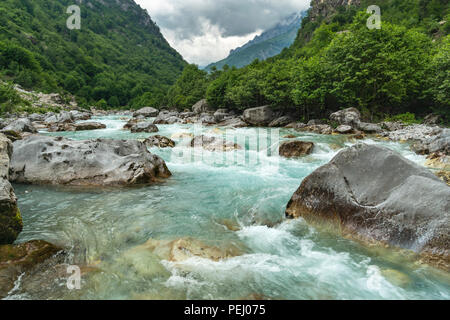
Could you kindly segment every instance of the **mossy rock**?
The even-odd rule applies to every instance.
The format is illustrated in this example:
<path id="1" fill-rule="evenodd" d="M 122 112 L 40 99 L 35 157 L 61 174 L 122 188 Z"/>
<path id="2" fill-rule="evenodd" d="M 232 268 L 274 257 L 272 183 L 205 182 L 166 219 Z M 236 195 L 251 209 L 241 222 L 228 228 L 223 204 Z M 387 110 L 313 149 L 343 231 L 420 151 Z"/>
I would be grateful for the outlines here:
<path id="1" fill-rule="evenodd" d="M 62 250 L 62 249 L 45 241 L 39 240 L 35 240 L 17 245 L 0 245 L 0 298 L 6 296 L 10 290 L 14 287 L 14 283 L 19 275 L 30 270 L 53 256 Z"/>
<path id="2" fill-rule="evenodd" d="M 13 243 L 17 238 L 23 228 L 23 223 L 21 215 L 19 208 L 13 204 L 9 203 L 7 204 L 0 204 L 0 245 L 9 244 Z"/>

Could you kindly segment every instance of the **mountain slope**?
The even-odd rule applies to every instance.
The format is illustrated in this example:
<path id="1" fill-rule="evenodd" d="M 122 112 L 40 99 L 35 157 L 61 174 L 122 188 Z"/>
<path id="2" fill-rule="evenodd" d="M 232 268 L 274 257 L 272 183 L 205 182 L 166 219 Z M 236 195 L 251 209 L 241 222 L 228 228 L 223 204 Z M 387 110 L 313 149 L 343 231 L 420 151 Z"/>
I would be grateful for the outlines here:
<path id="1" fill-rule="evenodd" d="M 218 69 L 222 69 L 224 65 L 233 66 L 240 68 L 252 63 L 256 59 L 265 60 L 278 54 L 285 48 L 289 47 L 295 40 L 299 29 L 301 25 L 301 20 L 305 13 L 295 13 L 276 25 L 276 26 L 264 32 L 243 46 L 230 51 L 230 53 L 228 57 L 218 62 L 209 65 L 204 69 L 211 70 L 214 66 Z"/>
<path id="2" fill-rule="evenodd" d="M 357 107 L 368 121 L 380 121 L 392 119 L 391 115 L 408 118 L 415 117 L 421 118 L 432 112 L 442 115 L 442 121 L 450 124 L 450 85 L 449 76 L 450 54 L 450 5 L 448 0 L 312 0 L 308 14 L 302 21 L 302 26 L 293 45 L 278 55 L 261 62 L 255 62 L 241 69 L 231 68 L 206 74 L 198 83 L 207 82 L 202 93 L 212 108 L 223 108 L 238 110 L 270 104 L 275 109 L 293 112 L 306 122 L 312 119 L 327 119 L 332 112 L 349 107 Z M 381 29 L 369 29 L 366 24 L 370 14 L 365 13 L 370 5 L 380 5 L 382 25 Z M 191 95 L 189 88 L 193 84 L 177 81 L 178 90 L 169 90 L 167 100 L 176 102 Z M 193 79 L 187 73 L 183 79 Z M 173 92 L 180 93 L 173 99 Z"/>
<path id="3" fill-rule="evenodd" d="M 114 107 L 129 105 L 137 107 L 144 104 L 156 105 L 169 86 L 173 84 L 186 64 L 180 55 L 172 49 L 146 11 L 131 0 L 2 0 L 0 6 L 0 78 L 16 82 L 26 88 L 47 91 L 66 92 L 76 95 L 78 102 L 87 106 L 96 103 L 104 107 L 108 105 Z M 66 13 L 67 8 L 75 3 L 79 4 L 81 11 L 81 30 L 69 30 L 66 26 L 66 21 L 70 15 Z"/>

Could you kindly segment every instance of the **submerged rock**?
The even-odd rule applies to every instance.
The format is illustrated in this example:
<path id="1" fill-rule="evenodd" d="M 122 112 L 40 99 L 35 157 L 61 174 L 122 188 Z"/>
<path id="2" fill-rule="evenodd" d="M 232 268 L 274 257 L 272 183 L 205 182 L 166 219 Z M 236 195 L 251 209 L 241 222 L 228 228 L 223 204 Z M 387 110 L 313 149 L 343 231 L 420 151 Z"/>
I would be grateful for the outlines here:
<path id="1" fill-rule="evenodd" d="M 180 140 L 191 139 L 193 138 L 193 134 L 192 133 L 180 132 L 178 133 L 174 133 L 171 137 L 171 139 Z"/>
<path id="2" fill-rule="evenodd" d="M 0 245 L 0 298 L 4 297 L 14 288 L 14 284 L 20 275 L 31 270 L 32 269 L 63 250 L 45 241 L 35 241 L 37 240 L 17 245 Z"/>
<path id="3" fill-rule="evenodd" d="M 302 217 L 308 222 L 319 225 L 331 225 L 334 230 L 370 243 L 379 243 L 410 250 L 420 254 L 426 261 L 448 270 L 450 265 L 449 255 L 450 247 L 450 188 L 427 169 L 419 166 L 387 148 L 371 145 L 360 144 L 340 152 L 329 164 L 318 169 L 304 180 L 287 205 L 286 214 L 290 218 Z"/>
<path id="4" fill-rule="evenodd" d="M 34 184 L 55 184 L 85 186 L 102 186 L 129 185 L 153 183 L 160 178 L 168 178 L 171 174 L 164 161 L 159 157 L 150 153 L 142 142 L 131 140 L 112 140 L 104 139 L 80 141 L 75 141 L 58 137 L 32 136 L 24 140 L 16 141 L 14 145 L 14 150 L 11 161 L 11 181 L 19 183 Z"/>
<path id="5" fill-rule="evenodd" d="M 202 135 L 194 138 L 191 142 L 191 147 L 201 147 L 206 150 L 215 152 L 216 151 L 223 151 L 225 152 L 239 149 L 243 148 L 237 144 L 230 142 L 225 141 L 223 138 L 211 137 L 210 137 Z"/>
<path id="6" fill-rule="evenodd" d="M 147 147 L 154 147 L 165 148 L 169 147 L 171 148 L 175 147 L 175 142 L 172 140 L 166 137 L 158 135 L 157 135 L 150 137 L 145 140 L 144 143 Z"/>
<path id="7" fill-rule="evenodd" d="M 140 249 L 144 249 L 157 255 L 160 259 L 175 262 L 182 262 L 188 259 L 195 257 L 217 261 L 237 256 L 242 254 L 241 250 L 233 246 L 227 246 L 223 248 L 208 245 L 199 240 L 191 238 L 182 238 L 175 240 L 155 240 L 151 239 L 141 246 L 137 247 Z"/>
<path id="8" fill-rule="evenodd" d="M 314 147 L 314 143 L 310 142 L 300 141 L 288 141 L 282 143 L 279 148 L 279 155 L 288 158 L 294 158 L 303 156 L 308 155 L 312 153 Z"/>

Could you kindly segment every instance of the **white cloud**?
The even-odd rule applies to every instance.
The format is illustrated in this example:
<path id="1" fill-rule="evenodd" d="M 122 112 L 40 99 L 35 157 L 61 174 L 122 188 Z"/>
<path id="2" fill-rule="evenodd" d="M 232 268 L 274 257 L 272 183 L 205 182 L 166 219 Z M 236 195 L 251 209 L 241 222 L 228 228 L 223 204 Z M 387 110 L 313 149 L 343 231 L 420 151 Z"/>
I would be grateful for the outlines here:
<path id="1" fill-rule="evenodd" d="M 172 46 L 180 52 L 187 61 L 201 65 L 205 65 L 225 58 L 230 50 L 242 45 L 264 30 L 268 29 L 287 16 L 295 12 L 299 12 L 308 8 L 311 0 L 134 0 L 148 11 L 152 18 L 160 27 L 163 34 Z"/>

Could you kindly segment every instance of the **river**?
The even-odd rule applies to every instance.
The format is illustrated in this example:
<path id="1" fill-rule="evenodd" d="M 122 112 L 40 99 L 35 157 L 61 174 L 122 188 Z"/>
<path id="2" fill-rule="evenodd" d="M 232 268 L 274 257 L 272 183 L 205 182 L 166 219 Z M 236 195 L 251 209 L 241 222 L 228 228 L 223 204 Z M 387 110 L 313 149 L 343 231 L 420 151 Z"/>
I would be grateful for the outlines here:
<path id="1" fill-rule="evenodd" d="M 101 270 L 82 277 L 81 290 L 68 290 L 64 278 L 48 275 L 37 275 L 17 282 L 7 299 L 241 299 L 245 298 L 290 299 L 450 299 L 450 282 L 448 276 L 432 268 L 402 259 L 390 251 L 370 250 L 350 240 L 317 231 L 302 220 L 285 220 L 284 213 L 287 203 L 304 178 L 320 166 L 328 162 L 344 147 L 357 143 L 342 136 L 325 136 L 286 129 L 272 129 L 243 128 L 226 131 L 227 139 L 234 138 L 244 149 L 225 153 L 194 150 L 182 142 L 173 149 L 150 149 L 164 159 L 173 176 L 165 181 L 147 187 L 91 189 L 14 185 L 23 217 L 24 228 L 16 243 L 37 239 L 46 240 L 66 248 L 69 253 L 65 262 L 74 265 L 89 265 Z M 193 258 L 178 263 L 162 260 L 156 256 L 130 250 L 150 240 L 173 240 L 188 237 L 199 240 L 210 246 L 239 248 L 241 255 L 220 261 Z M 119 117 L 109 116 L 92 119 L 107 125 L 107 129 L 81 132 L 42 133 L 77 139 L 105 138 L 120 139 L 143 139 L 153 134 L 132 134 L 121 129 L 127 121 Z M 289 133 L 316 144 L 313 154 L 294 160 L 285 159 L 269 152 Z M 174 134 L 185 133 L 219 135 L 224 133 L 223 128 L 209 127 L 200 128 L 192 125 L 158 125 L 160 130 L 157 134 L 170 137 Z M 424 165 L 425 158 L 412 153 L 406 144 L 366 139 L 365 143 L 380 144 L 395 150 L 414 162 Z"/>

